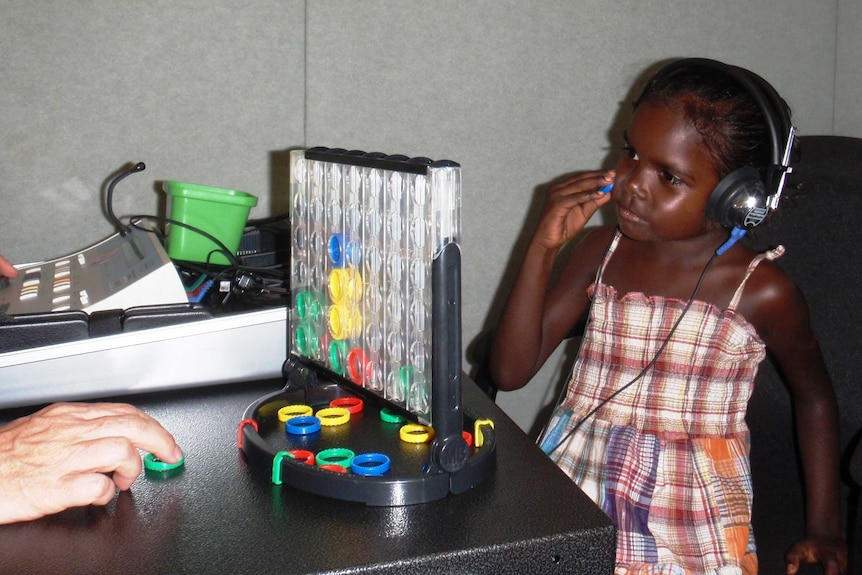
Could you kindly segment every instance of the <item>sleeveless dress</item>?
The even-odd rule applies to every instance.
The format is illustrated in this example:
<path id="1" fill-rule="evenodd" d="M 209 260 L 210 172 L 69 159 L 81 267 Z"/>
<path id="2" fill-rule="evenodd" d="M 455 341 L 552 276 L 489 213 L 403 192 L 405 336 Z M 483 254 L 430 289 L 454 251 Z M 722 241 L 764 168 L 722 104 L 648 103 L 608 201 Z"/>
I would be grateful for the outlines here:
<path id="1" fill-rule="evenodd" d="M 694 299 L 669 341 L 667 336 L 687 305 L 685 301 L 634 293 L 618 297 L 614 288 L 602 283 L 602 271 L 615 250 L 621 236 L 618 230 L 608 249 L 591 290 L 593 300 L 586 332 L 569 381 L 566 397 L 553 414 L 541 447 L 610 516 L 618 530 L 615 574 L 722 575 L 757 573 L 757 562 L 751 525 L 752 487 L 749 460 L 749 433 L 744 417 L 758 367 L 765 356 L 765 346 L 753 327 L 735 311 L 748 277 L 764 258 L 775 259 L 783 253 L 782 246 L 754 257 L 727 310 Z"/>

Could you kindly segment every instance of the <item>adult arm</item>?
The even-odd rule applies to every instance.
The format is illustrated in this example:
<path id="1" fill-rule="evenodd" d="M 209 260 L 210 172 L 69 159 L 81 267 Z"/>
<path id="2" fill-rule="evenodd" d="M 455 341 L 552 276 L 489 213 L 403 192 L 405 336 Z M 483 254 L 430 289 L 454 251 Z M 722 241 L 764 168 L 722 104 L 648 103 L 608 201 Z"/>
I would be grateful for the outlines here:
<path id="1" fill-rule="evenodd" d="M 138 449 L 150 452 L 165 462 L 174 463 L 180 460 L 182 453 L 171 434 L 150 416 L 130 405 L 110 403 L 62 403 L 49 406 L 31 415 L 20 418 L 0 428 L 0 524 L 34 519 L 69 508 L 94 504 L 104 505 L 112 500 L 117 489 L 127 490 L 142 470 L 142 460 Z"/>

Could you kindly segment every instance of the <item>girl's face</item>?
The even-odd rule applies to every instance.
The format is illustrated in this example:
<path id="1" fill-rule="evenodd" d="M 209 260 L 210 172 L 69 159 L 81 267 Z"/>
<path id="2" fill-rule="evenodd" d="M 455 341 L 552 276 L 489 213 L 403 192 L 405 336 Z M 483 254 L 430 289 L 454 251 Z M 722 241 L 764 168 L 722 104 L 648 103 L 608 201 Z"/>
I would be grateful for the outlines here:
<path id="1" fill-rule="evenodd" d="M 707 220 L 705 216 L 708 197 L 719 179 L 698 132 L 686 119 L 680 108 L 645 102 L 639 105 L 625 136 L 626 142 L 625 153 L 618 161 L 613 195 L 619 228 L 627 237 L 643 241 L 669 241 L 689 239 L 717 229 L 719 225 Z"/>

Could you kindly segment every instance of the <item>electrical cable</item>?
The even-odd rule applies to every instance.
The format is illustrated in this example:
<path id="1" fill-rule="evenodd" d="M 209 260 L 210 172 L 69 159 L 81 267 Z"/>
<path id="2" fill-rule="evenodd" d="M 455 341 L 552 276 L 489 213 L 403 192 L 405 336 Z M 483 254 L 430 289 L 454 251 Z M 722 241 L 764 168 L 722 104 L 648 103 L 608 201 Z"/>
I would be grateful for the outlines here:
<path id="1" fill-rule="evenodd" d="M 139 162 L 131 167 L 125 170 L 112 179 L 108 186 L 106 194 L 106 210 L 109 218 L 119 230 L 120 235 L 124 237 L 130 230 L 128 226 L 124 225 L 114 213 L 112 204 L 114 187 L 123 179 L 132 174 L 145 170 L 146 166 L 143 162 Z"/>

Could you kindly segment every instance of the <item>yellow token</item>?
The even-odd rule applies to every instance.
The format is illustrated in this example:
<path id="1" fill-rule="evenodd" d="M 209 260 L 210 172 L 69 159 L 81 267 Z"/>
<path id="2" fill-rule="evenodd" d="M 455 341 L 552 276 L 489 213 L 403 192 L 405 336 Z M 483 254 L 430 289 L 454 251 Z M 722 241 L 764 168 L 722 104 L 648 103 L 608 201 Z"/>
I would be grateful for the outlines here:
<path id="1" fill-rule="evenodd" d="M 293 417 L 304 416 L 309 416 L 313 414 L 313 410 L 310 406 L 298 404 L 284 406 L 277 411 L 278 420 L 281 422 L 286 422 Z"/>
<path id="2" fill-rule="evenodd" d="M 489 419 L 477 419 L 474 424 L 474 443 L 475 447 L 480 448 L 484 445 L 484 436 L 481 430 L 482 425 L 489 425 L 491 429 L 495 429 L 494 422 Z"/>
<path id="3" fill-rule="evenodd" d="M 328 407 L 319 410 L 316 415 L 320 420 L 322 426 L 337 426 L 347 423 L 350 419 L 350 413 L 346 408 L 340 407 Z"/>
<path id="4" fill-rule="evenodd" d="M 431 441 L 434 436 L 434 432 L 433 428 L 419 424 L 414 424 L 410 423 L 401 427 L 399 431 L 400 439 L 405 442 L 412 443 L 425 443 Z"/>

